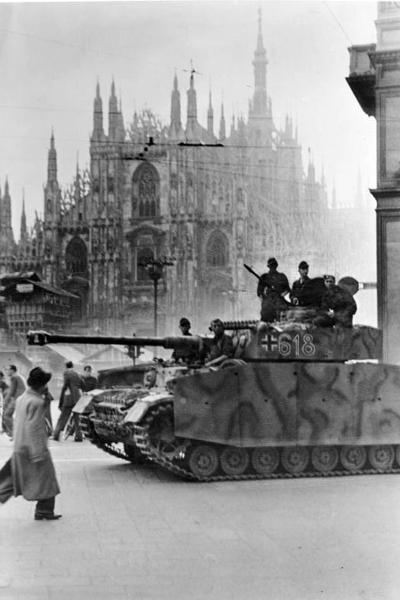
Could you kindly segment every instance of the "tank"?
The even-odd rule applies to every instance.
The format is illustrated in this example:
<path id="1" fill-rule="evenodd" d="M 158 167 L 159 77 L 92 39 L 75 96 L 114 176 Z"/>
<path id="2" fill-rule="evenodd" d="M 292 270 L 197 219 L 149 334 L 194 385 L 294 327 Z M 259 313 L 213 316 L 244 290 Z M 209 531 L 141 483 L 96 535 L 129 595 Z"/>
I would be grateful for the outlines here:
<path id="1" fill-rule="evenodd" d="M 365 326 L 346 328 L 316 328 L 299 320 L 270 324 L 259 322 L 224 322 L 226 331 L 231 333 L 234 341 L 234 358 L 228 359 L 218 367 L 206 367 L 199 364 L 179 365 L 164 361 L 156 362 L 145 370 L 143 383 L 94 391 L 90 397 L 83 397 L 76 407 L 83 415 L 89 406 L 90 438 L 97 445 L 120 442 L 124 445 L 123 457 L 134 460 L 142 456 L 185 479 L 199 481 L 343 475 L 369 473 L 391 473 L 400 471 L 400 407 L 398 396 L 400 381 L 400 366 L 380 364 L 382 338 L 378 329 Z M 145 338 L 85 337 L 29 332 L 28 343 L 92 343 L 157 346 L 174 349 L 189 345 L 199 351 L 207 347 L 210 338 Z"/>

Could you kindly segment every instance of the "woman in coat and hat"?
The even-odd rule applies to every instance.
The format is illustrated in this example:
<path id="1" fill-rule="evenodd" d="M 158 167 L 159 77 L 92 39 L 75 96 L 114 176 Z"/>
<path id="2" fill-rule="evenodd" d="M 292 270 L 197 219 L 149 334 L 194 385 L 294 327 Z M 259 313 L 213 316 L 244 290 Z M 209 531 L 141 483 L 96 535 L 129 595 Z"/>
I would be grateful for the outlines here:
<path id="1" fill-rule="evenodd" d="M 43 394 L 52 375 L 37 367 L 30 372 L 27 382 L 29 389 L 17 400 L 14 418 L 14 450 L 11 458 L 0 472 L 0 502 L 5 503 L 12 495 L 17 496 L 22 495 L 26 500 L 36 501 L 35 520 L 56 520 L 62 516 L 54 513 L 55 497 L 60 491 L 56 477 L 54 466 L 48 448 L 48 430 L 45 417 L 46 403 Z"/>

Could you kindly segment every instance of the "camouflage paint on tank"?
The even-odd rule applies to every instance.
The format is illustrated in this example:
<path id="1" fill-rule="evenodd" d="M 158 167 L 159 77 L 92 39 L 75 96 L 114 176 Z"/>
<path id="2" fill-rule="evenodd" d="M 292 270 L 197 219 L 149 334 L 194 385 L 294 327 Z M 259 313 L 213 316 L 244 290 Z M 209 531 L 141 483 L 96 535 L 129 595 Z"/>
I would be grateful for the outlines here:
<path id="1" fill-rule="evenodd" d="M 176 436 L 241 447 L 284 446 L 290 445 L 363 444 L 400 443 L 400 367 L 361 363 L 354 364 L 293 362 L 283 363 L 251 364 L 224 369 L 211 373 L 200 373 L 176 382 L 174 408 Z"/>

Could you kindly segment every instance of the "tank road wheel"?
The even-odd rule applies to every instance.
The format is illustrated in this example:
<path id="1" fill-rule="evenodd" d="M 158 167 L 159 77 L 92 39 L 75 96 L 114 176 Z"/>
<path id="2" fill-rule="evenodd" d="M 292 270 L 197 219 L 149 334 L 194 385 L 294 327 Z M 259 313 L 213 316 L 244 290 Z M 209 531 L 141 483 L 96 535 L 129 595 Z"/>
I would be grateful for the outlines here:
<path id="1" fill-rule="evenodd" d="M 309 452 L 307 448 L 303 446 L 296 446 L 284 448 L 281 460 L 282 464 L 286 471 L 293 474 L 297 474 L 303 472 L 307 466 L 309 459 Z"/>
<path id="2" fill-rule="evenodd" d="M 277 449 L 272 447 L 270 448 L 257 448 L 253 451 L 252 458 L 252 464 L 256 472 L 261 475 L 265 476 L 272 473 L 277 469 L 279 462 L 279 453 Z"/>
<path id="3" fill-rule="evenodd" d="M 170 459 L 178 458 L 184 455 L 188 444 L 188 440 L 182 439 L 175 437 L 174 428 L 174 421 L 173 408 L 171 404 L 161 405 L 157 408 L 156 414 L 151 416 L 149 420 L 149 437 L 153 451 L 160 455 Z"/>
<path id="4" fill-rule="evenodd" d="M 314 469 L 318 471 L 323 473 L 327 473 L 333 471 L 336 467 L 338 463 L 339 458 L 339 454 L 337 448 L 333 446 L 318 446 L 313 448 L 311 458 Z"/>
<path id="5" fill-rule="evenodd" d="M 359 470 L 363 468 L 365 464 L 367 456 L 366 449 L 362 446 L 342 446 L 340 453 L 340 459 L 343 466 L 347 471 L 354 471 Z"/>
<path id="6" fill-rule="evenodd" d="M 218 456 L 217 452 L 213 447 L 206 445 L 199 445 L 201 446 L 196 446 L 190 454 L 189 461 L 189 466 L 191 471 L 197 478 L 202 479 L 211 477 L 216 471 L 218 467 Z"/>
<path id="7" fill-rule="evenodd" d="M 222 451 L 220 458 L 221 467 L 226 474 L 232 476 L 238 476 L 243 474 L 247 468 L 249 463 L 249 455 L 247 450 L 243 448 L 227 447 Z"/>
<path id="8" fill-rule="evenodd" d="M 394 461 L 395 454 L 393 446 L 388 445 L 379 445 L 375 446 L 371 446 L 368 451 L 368 457 L 372 467 L 378 470 L 383 470 L 390 469 Z"/>

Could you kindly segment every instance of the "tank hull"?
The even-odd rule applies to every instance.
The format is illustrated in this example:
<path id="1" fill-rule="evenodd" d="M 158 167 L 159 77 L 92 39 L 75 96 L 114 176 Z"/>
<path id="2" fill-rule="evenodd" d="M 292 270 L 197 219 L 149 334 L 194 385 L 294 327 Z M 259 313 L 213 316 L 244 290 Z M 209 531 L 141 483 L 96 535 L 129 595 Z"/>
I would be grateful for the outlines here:
<path id="1" fill-rule="evenodd" d="M 218 479 L 302 476 L 395 472 L 400 471 L 400 366 L 359 363 L 355 364 L 286 362 L 239 365 L 213 372 L 195 374 L 175 382 L 173 398 L 166 398 L 162 413 L 160 401 L 152 405 L 150 396 L 138 402 L 135 408 L 138 419 L 132 418 L 135 425 L 135 442 L 150 459 L 180 476 L 201 481 Z M 175 453 L 167 455 L 156 441 L 161 421 L 167 417 L 173 422 Z"/>

